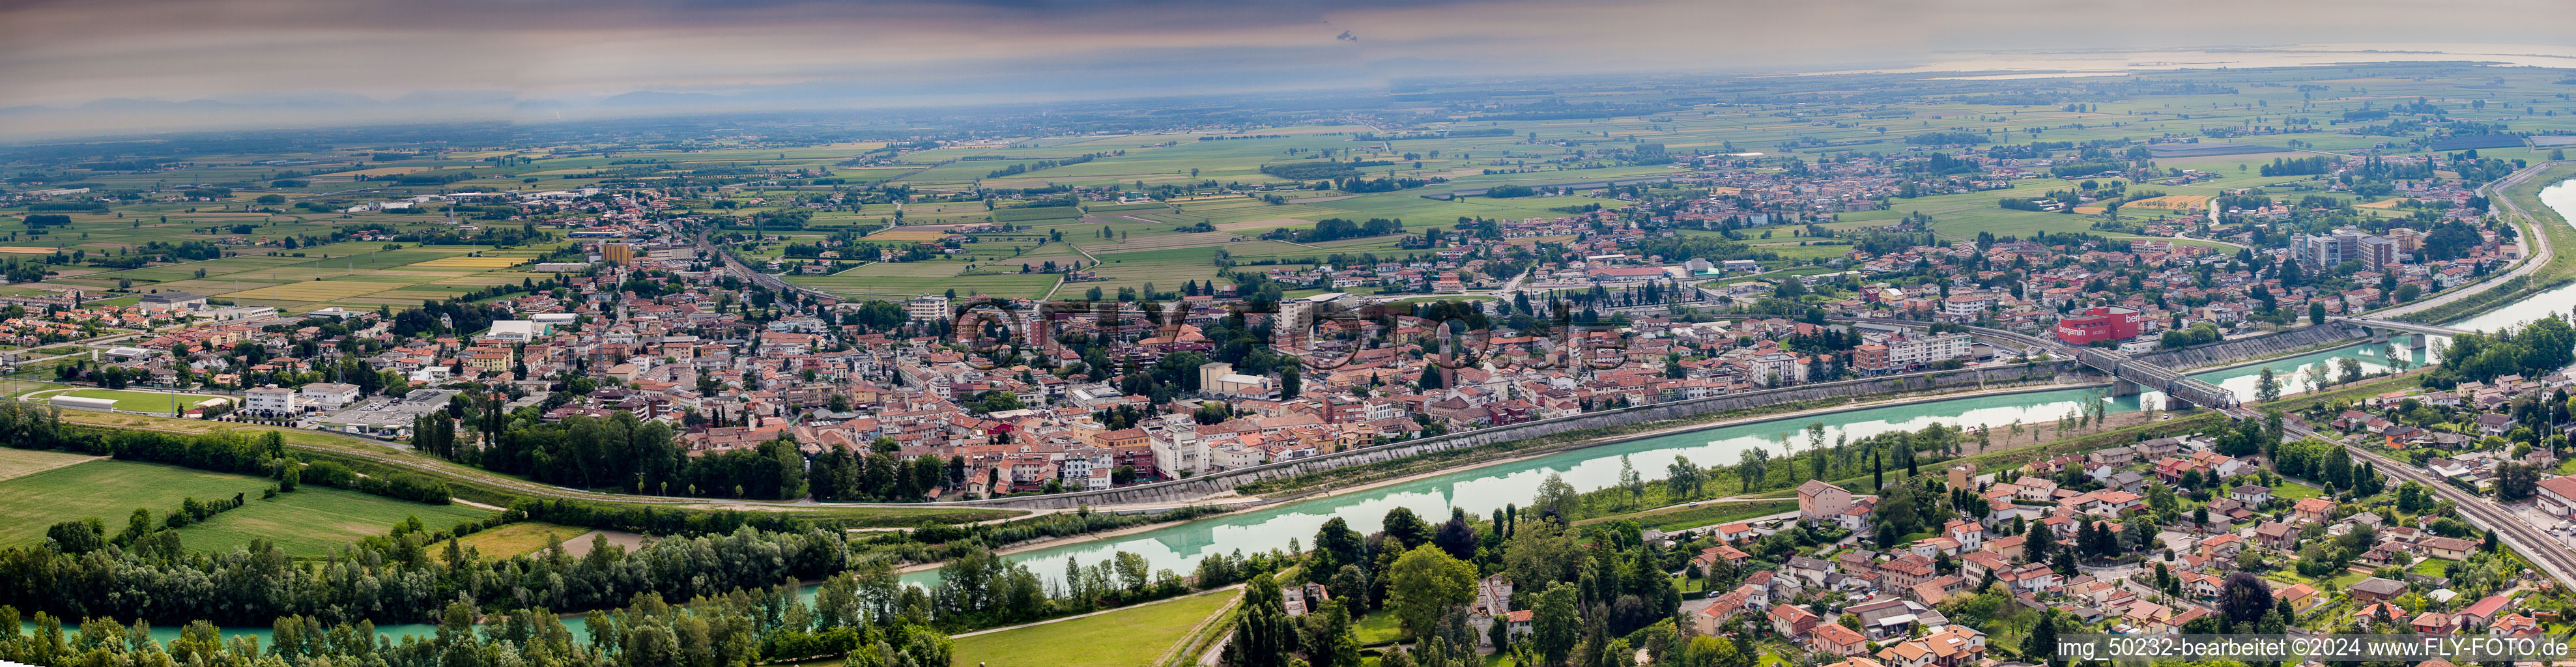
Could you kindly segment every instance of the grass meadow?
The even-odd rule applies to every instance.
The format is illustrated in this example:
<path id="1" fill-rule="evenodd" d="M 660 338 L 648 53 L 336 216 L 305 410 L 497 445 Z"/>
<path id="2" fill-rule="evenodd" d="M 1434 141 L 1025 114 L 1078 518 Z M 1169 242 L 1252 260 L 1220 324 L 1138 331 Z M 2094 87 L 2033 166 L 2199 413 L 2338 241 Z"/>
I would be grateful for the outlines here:
<path id="1" fill-rule="evenodd" d="M 371 536 L 389 533 L 392 525 L 417 516 L 427 528 L 445 528 L 464 521 L 482 519 L 492 512 L 460 504 L 435 506 L 304 484 L 296 491 L 265 500 L 253 492 L 245 505 L 180 530 L 183 544 L 192 550 L 225 551 L 247 545 L 254 540 L 265 540 L 278 544 L 291 557 L 321 557 L 341 546 Z"/>
<path id="2" fill-rule="evenodd" d="M 1155 658 L 1172 649 L 1172 644 L 1240 595 L 1235 591 L 1223 591 L 1135 606 L 1086 617 L 955 639 L 954 665 L 978 664 L 988 667 L 1126 667 L 1153 664 Z"/>
<path id="3" fill-rule="evenodd" d="M 469 535 L 462 539 L 463 546 L 475 549 L 486 558 L 505 558 L 539 551 L 554 543 L 563 543 L 571 549 L 573 539 L 590 533 L 593 529 L 530 521 L 508 524 Z"/>
<path id="4" fill-rule="evenodd" d="M 243 506 L 181 529 L 182 543 L 192 550 L 224 550 L 248 544 L 252 539 L 266 539 L 283 546 L 292 556 L 323 556 L 332 548 L 369 536 L 388 533 L 391 525 L 416 515 L 428 526 L 442 528 L 463 520 L 483 517 L 487 511 L 461 505 L 434 506 L 309 485 L 265 501 L 259 496 L 275 482 L 263 478 L 202 471 L 157 464 L 110 460 L 87 460 L 0 480 L 0 495 L 12 500 L 0 506 L 0 544 L 19 545 L 42 542 L 45 530 L 54 523 L 97 517 L 113 531 L 121 530 L 134 508 L 149 509 L 157 521 L 162 513 L 179 508 L 182 498 L 227 499 L 241 493 L 249 501 Z M 63 460 L 59 453 L 39 452 L 53 457 L 26 457 L 21 450 L 0 450 L 0 469 L 19 469 Z"/>

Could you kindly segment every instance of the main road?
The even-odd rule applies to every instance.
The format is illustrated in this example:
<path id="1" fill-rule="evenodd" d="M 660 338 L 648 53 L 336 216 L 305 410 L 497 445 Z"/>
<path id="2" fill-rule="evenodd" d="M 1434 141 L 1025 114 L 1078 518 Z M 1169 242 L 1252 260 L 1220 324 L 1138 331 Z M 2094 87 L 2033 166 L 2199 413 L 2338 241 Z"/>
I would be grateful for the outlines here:
<path id="1" fill-rule="evenodd" d="M 761 287 L 775 291 L 800 293 L 813 297 L 841 301 L 844 297 L 813 289 L 791 284 L 774 275 L 754 270 L 717 246 L 711 243 L 705 230 L 696 231 L 694 238 L 700 252 L 713 255 L 725 265 L 730 273 L 740 276 Z"/>

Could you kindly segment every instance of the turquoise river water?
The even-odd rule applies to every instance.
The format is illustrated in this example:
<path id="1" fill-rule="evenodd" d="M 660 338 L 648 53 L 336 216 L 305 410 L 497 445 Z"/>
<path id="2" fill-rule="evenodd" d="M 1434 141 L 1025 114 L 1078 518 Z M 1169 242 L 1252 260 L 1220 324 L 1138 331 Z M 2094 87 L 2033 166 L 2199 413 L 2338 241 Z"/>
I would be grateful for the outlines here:
<path id="1" fill-rule="evenodd" d="M 2037 424 L 2055 421 L 2087 400 L 2105 401 L 2112 412 L 2134 411 L 2163 401 L 2159 392 L 2110 399 L 2091 389 L 2060 389 L 1933 400 L 1719 426 L 1560 453 L 1433 476 L 1352 493 L 1322 497 L 1105 539 L 1024 551 L 1007 558 L 1050 580 L 1064 572 L 1067 559 L 1093 564 L 1120 550 L 1140 554 L 1155 568 L 1187 573 L 1199 559 L 1211 554 L 1285 549 L 1291 539 L 1307 540 L 1329 519 L 1340 517 L 1362 534 L 1377 530 L 1385 513 L 1400 506 L 1435 522 L 1449 515 L 1452 506 L 1481 517 L 1507 504 L 1527 503 L 1542 480 L 1555 473 L 1580 490 L 1615 485 L 1622 455 L 1630 459 L 1641 474 L 1656 480 L 1677 455 L 1702 465 L 1735 463 L 1746 449 L 1763 448 L 1780 454 L 1784 437 L 1795 447 L 1802 446 L 1806 424 L 1824 422 L 1829 440 L 1843 435 L 1852 438 L 1941 424 L 1957 427 L 1992 426 L 2003 440 L 2009 423 Z M 2370 374 L 2389 368 L 2378 345 L 2361 345 L 2191 375 L 2250 397 L 2261 369 L 2269 367 L 2283 380 L 2285 394 L 2304 389 L 2294 379 L 2312 367 L 2332 370 L 2337 358 L 2356 357 Z M 2576 286 L 2571 284 L 2451 324 L 2468 329 L 2493 329 L 2576 308 Z M 2565 216 L 2576 220 L 2576 180 L 2544 189 L 2541 200 Z M 379 632 L 396 637 L 432 635 L 436 628 L 428 624 L 379 625 Z M 2431 361 L 2428 351 L 2412 351 L 2399 344 L 2394 351 L 2416 366 Z M 904 574 L 905 582 L 925 586 L 937 582 L 936 570 Z M 268 629 L 246 627 L 224 633 L 267 638 Z M 179 627 L 155 627 L 157 640 L 176 639 Z M 578 621 L 567 624 L 576 635 L 586 634 Z"/>

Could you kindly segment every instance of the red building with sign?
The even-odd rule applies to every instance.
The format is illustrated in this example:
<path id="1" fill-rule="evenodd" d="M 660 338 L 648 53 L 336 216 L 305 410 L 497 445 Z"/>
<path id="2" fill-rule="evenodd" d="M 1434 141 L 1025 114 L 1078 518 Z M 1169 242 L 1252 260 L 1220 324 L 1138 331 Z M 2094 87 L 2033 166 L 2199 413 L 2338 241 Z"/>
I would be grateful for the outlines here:
<path id="1" fill-rule="evenodd" d="M 2083 346 L 2096 341 L 2122 341 L 2139 335 L 2138 310 L 2122 307 L 2094 307 L 2081 314 L 2060 319 L 2056 327 L 2056 335 L 2061 341 L 2071 345 Z"/>

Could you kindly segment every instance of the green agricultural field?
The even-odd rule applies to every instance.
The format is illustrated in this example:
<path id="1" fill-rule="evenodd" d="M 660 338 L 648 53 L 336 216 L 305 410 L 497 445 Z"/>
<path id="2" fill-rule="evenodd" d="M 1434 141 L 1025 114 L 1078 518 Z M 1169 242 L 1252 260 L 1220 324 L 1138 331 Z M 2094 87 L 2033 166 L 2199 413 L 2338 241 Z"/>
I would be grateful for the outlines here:
<path id="1" fill-rule="evenodd" d="M 46 527 L 58 522 L 97 517 L 114 529 L 121 529 L 127 516 L 138 507 L 150 509 L 156 515 L 179 507 L 182 498 L 228 499 L 238 492 L 254 498 L 274 482 L 261 478 L 201 471 L 164 465 L 111 460 L 98 460 L 62 467 L 0 481 L 0 496 L 12 499 L 0 505 L 0 545 L 24 545 L 42 540 Z"/>
<path id="2" fill-rule="evenodd" d="M 1097 615 L 956 639 L 952 664 L 975 664 L 990 667 L 1130 667 L 1149 664 L 1172 648 L 1172 644 L 1239 596 L 1237 591 L 1224 591 L 1129 607 Z"/>
<path id="3" fill-rule="evenodd" d="M 1820 244 L 1809 245 L 1794 241 L 1783 243 L 1753 243 L 1754 250 L 1775 253 L 1788 260 L 1801 260 L 1833 258 L 1847 256 L 1853 248 L 1849 245 L 1837 244 Z"/>
<path id="4" fill-rule="evenodd" d="M 850 275 L 881 266 L 889 266 L 885 271 L 918 265 L 879 263 L 831 276 L 799 276 L 787 278 L 790 282 L 838 294 L 884 298 L 892 298 L 944 293 L 951 289 L 961 296 L 979 293 L 1004 297 L 1041 297 L 1060 280 L 1060 276 L 1049 274 L 983 274 L 957 275 L 962 263 L 949 269 L 946 275 L 936 275 L 936 271 L 906 275 Z"/>
<path id="5" fill-rule="evenodd" d="M 1393 237 L 1301 245 L 1260 240 L 1261 233 L 1330 219 L 1401 218 L 1411 230 L 1472 218 L 1553 218 L 1587 205 L 1628 206 L 1623 200 L 1580 196 L 1433 200 L 1420 196 L 1504 185 L 1547 186 L 1688 174 L 1667 164 L 1638 164 L 1625 154 L 1653 143 L 1676 155 L 1723 152 L 1793 157 L 1808 165 L 1851 157 L 1886 158 L 1946 149 L 1908 143 L 1928 133 L 1968 133 L 1984 146 L 2107 140 L 2130 146 L 2144 140 L 2226 142 L 2271 149 L 2254 153 L 2156 158 L 2155 167 L 2205 170 L 2219 177 L 2187 185 L 2131 184 L 2132 189 L 2191 196 L 2258 187 L 2274 198 L 2323 194 L 2323 180 L 2258 174 L 2274 158 L 2322 154 L 2421 154 L 2429 131 L 2374 132 L 2344 113 L 2425 100 L 2447 120 L 2506 124 L 2511 132 L 2544 135 L 2576 131 L 2576 109 L 2558 99 L 2561 74 L 2453 63 L 2146 73 L 2112 79 L 2031 79 L 2002 84 L 1949 80 L 1872 83 L 1903 104 L 1779 106 L 1723 101 L 1845 94 L 1852 81 L 1825 76 L 1729 80 L 1727 93 L 1609 80 L 1528 92 L 1433 84 L 1424 100 L 1466 93 L 1476 104 L 1422 106 L 1399 121 L 1343 125 L 1339 116 L 1280 114 L 1275 124 L 1233 131 L 1007 137 L 927 148 L 854 141 L 771 148 L 729 135 L 662 145 L 593 138 L 540 145 L 291 147 L 264 154 L 194 153 L 174 168 L 125 172 L 62 161 L 10 165 L 12 172 L 113 193 L 108 210 L 71 212 L 69 227 L 23 229 L 24 210 L 0 210 L 0 261 L 72 253 L 40 287 L 189 291 L 295 313 L 325 306 L 401 307 L 540 276 L 467 260 L 529 261 L 558 243 L 506 249 L 350 241 L 281 249 L 281 238 L 326 239 L 361 225 L 384 224 L 399 233 L 524 223 L 486 219 L 479 205 L 343 213 L 350 206 L 460 190 L 546 190 L 639 184 L 678 192 L 677 211 L 778 212 L 833 192 L 880 200 L 815 211 L 805 230 L 764 230 L 787 238 L 743 251 L 753 259 L 776 258 L 788 242 L 817 240 L 834 231 L 992 221 L 1026 227 L 933 262 L 861 267 L 793 280 L 853 296 L 890 297 L 957 291 L 1039 297 L 1056 288 L 1052 277 L 1016 274 L 1018 265 L 1104 261 L 1102 282 L 1067 287 L 1137 287 L 1213 278 L 1213 263 L 1188 264 L 1220 250 L 1236 258 L 1306 263 L 1337 253 L 1404 257 Z M 2031 179 L 2010 190 L 1889 200 L 1892 210 L 1839 213 L 1822 225 L 1838 232 L 1887 225 L 1921 211 L 1944 238 L 2091 230 L 2096 217 L 2003 210 L 1995 201 L 2075 186 L 2065 179 Z M 1014 210 L 1026 192 L 995 201 L 922 201 L 957 195 L 1060 185 L 1154 191 L 1169 201 Z M 1358 175 L 1431 181 L 1404 191 L 1367 193 L 1315 188 L 1319 178 L 1282 179 L 1261 168 L 1320 164 L 1362 160 Z M 244 255 L 126 269 L 98 263 L 121 253 L 186 241 L 212 242 Z M 1991 94 L 2020 90 L 2085 91 L 2083 103 L 2065 106 Z M 1775 235 L 1768 248 L 1793 261 L 1834 257 L 1836 246 L 1799 246 Z M 1611 104 L 1598 115 L 1505 113 L 1555 104 Z M 912 186 L 920 197 L 900 204 L 869 196 L 865 184 Z M 219 184 L 230 195 L 178 202 L 182 184 Z M 2550 150 L 2480 148 L 2486 158 L 2546 160 Z M 954 128 L 916 128 L 888 121 L 865 129 L 929 136 Z M 443 185 L 421 177 L 458 173 L 471 178 Z M 1703 186 L 1687 183 L 1658 190 L 1669 197 Z M 2130 208 L 2124 220 L 2150 220 L 2157 214 Z"/>
<path id="6" fill-rule="evenodd" d="M 31 450 L 8 448 L 0 448 L 0 480 L 15 478 L 98 459 L 98 457 L 81 454 L 41 450 Z"/>
<path id="7" fill-rule="evenodd" d="M 388 533 L 392 525 L 417 516 L 427 528 L 440 529 L 465 521 L 484 519 L 491 511 L 458 504 L 434 506 L 330 488 L 305 485 L 293 492 L 262 500 L 259 493 L 249 493 L 247 504 L 180 530 L 183 543 L 193 550 L 226 551 L 263 539 L 278 544 L 291 557 L 316 557 L 328 555 L 335 548 L 370 536 Z"/>
<path id="8" fill-rule="evenodd" d="M 1003 209 L 992 211 L 991 216 L 995 222 L 1021 222 L 1038 220 L 1067 219 L 1079 217 L 1083 213 L 1080 209 L 1068 206 L 1015 209 Z"/>
<path id="9" fill-rule="evenodd" d="M 462 539 L 464 547 L 475 549 L 483 556 L 490 558 L 504 558 L 536 552 L 545 548 L 552 543 L 564 543 L 569 547 L 574 538 L 590 533 L 594 529 L 531 521 L 523 521 L 485 530 L 467 536 Z"/>
<path id="10" fill-rule="evenodd" d="M 142 412 L 170 412 L 175 399 L 176 405 L 183 409 L 209 399 L 220 398 L 212 395 L 190 394 L 176 394 L 152 392 L 93 389 L 81 389 L 59 394 L 79 397 L 117 400 L 116 409 L 120 410 Z"/>

